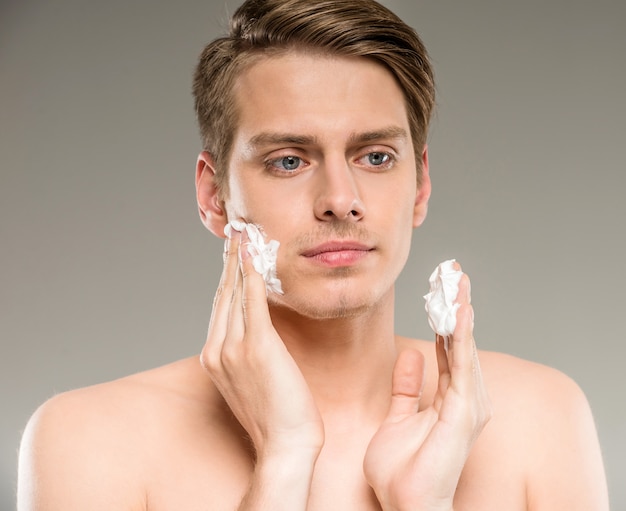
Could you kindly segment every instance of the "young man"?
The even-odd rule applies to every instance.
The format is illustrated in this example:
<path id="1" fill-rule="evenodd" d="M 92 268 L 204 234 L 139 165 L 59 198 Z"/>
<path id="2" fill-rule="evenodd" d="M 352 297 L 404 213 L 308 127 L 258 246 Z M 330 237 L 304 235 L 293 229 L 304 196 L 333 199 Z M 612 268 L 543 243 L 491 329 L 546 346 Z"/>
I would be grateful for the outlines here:
<path id="1" fill-rule="evenodd" d="M 248 234 L 230 229 L 225 245 L 224 268 L 200 362 L 196 357 L 109 383 L 56 396 L 37 411 L 26 429 L 21 452 L 18 503 L 19 510 L 397 510 L 607 510 L 608 506 L 602 463 L 592 417 L 584 396 L 573 382 L 554 370 L 499 354 L 476 352 L 472 331 L 473 317 L 467 276 L 459 282 L 457 324 L 447 348 L 439 335 L 436 343 L 397 337 L 393 331 L 394 284 L 408 256 L 412 229 L 424 222 L 430 191 L 426 137 L 434 96 L 432 74 L 424 48 L 414 32 L 389 11 L 370 0 L 250 0 L 234 14 L 230 36 L 212 42 L 202 54 L 193 88 L 204 145 L 195 171 L 200 218 L 210 231 L 223 238 L 226 225 L 234 220 L 259 224 L 269 239 L 280 240 L 276 266 L 284 294 L 266 291 L 265 281 L 252 266 Z"/>

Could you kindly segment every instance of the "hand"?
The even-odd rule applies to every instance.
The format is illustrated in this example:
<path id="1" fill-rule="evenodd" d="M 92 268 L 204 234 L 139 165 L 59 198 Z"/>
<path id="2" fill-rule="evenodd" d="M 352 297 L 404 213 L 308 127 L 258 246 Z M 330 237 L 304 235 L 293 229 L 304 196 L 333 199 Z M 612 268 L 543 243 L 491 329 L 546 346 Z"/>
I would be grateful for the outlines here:
<path id="1" fill-rule="evenodd" d="M 437 391 L 432 405 L 420 410 L 420 400 L 424 379 L 424 356 L 416 350 L 407 350 L 400 353 L 393 371 L 391 404 L 386 418 L 370 442 L 364 461 L 364 473 L 385 511 L 415 510 L 428 511 L 452 511 L 455 491 L 470 449 L 491 416 L 491 408 L 483 383 L 473 335 L 473 311 L 470 304 L 469 279 L 463 274 L 459 287 L 457 302 L 461 304 L 457 314 L 457 324 L 446 351 L 443 337 L 436 335 L 436 351 L 439 375 Z"/>
<path id="2" fill-rule="evenodd" d="M 310 391 L 298 367 L 271 323 L 263 278 L 254 270 L 247 248 L 247 234 L 233 231 L 231 240 L 226 240 L 224 269 L 214 302 L 207 340 L 201 355 L 201 362 L 236 417 L 249 435 L 256 449 L 257 461 L 268 457 L 275 458 L 309 450 L 316 457 L 323 443 L 323 423 Z"/>

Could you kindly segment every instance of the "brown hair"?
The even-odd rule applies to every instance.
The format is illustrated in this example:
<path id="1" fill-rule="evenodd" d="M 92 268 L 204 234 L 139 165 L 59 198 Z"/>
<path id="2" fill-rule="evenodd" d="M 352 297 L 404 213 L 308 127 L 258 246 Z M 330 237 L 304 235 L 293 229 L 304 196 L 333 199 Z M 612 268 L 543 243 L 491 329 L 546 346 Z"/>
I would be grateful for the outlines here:
<path id="1" fill-rule="evenodd" d="M 202 52 L 194 75 L 193 90 L 196 112 L 204 149 L 212 155 L 216 169 L 216 183 L 224 198 L 228 195 L 226 171 L 237 123 L 237 115 L 233 90 L 237 77 L 260 56 L 270 56 L 292 50 L 311 51 L 330 56 L 365 57 L 379 62 L 392 72 L 405 95 L 412 138 L 416 154 L 418 185 L 421 177 L 421 153 L 425 144 L 435 96 L 433 74 L 425 48 L 415 31 L 389 10 L 373 0 L 248 0 L 232 15 L 229 34 L 210 42 Z"/>

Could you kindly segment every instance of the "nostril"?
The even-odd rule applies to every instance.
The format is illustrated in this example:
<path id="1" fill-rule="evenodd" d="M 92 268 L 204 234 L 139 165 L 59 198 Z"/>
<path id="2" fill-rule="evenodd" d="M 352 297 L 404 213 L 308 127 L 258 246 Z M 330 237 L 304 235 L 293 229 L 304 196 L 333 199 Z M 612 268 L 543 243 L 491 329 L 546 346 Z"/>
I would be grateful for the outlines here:
<path id="1" fill-rule="evenodd" d="M 363 218 L 365 209 L 358 199 L 354 199 L 350 204 L 340 203 L 336 204 L 324 204 L 326 209 L 319 208 L 316 214 L 319 219 L 328 220 L 335 219 L 345 221 L 358 221 Z"/>

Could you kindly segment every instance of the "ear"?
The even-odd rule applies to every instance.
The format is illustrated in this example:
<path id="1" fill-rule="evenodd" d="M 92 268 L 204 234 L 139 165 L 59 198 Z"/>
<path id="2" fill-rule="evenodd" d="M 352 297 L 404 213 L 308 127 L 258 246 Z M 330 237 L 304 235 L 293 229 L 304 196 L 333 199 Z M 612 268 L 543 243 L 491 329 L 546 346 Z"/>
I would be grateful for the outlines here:
<path id="1" fill-rule="evenodd" d="M 414 207 L 413 227 L 415 228 L 420 226 L 424 221 L 427 215 L 428 203 L 431 192 L 431 182 L 429 174 L 428 151 L 427 145 L 425 145 L 422 155 L 422 169 L 421 182 L 417 190 Z"/>
<path id="2" fill-rule="evenodd" d="M 223 201 L 219 198 L 219 191 L 215 182 L 215 168 L 212 157 L 207 151 L 202 151 L 197 158 L 195 182 L 196 186 L 196 194 L 199 213 L 202 222 L 208 230 L 219 237 L 224 238 L 224 227 L 228 221 Z"/>

